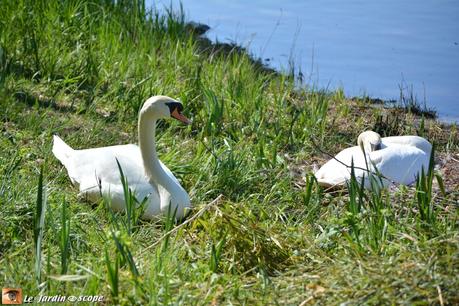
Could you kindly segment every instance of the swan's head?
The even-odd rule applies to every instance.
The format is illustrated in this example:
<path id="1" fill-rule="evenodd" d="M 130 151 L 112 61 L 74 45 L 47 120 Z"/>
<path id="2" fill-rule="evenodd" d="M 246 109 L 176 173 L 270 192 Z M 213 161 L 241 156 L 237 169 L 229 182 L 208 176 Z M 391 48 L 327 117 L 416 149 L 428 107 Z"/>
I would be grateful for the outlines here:
<path id="1" fill-rule="evenodd" d="M 190 124 L 192 122 L 182 114 L 183 107 L 182 103 L 176 100 L 166 96 L 153 96 L 146 100 L 140 112 L 142 117 L 145 116 L 149 116 L 153 117 L 157 119 L 164 119 L 173 118 L 178 120 L 186 124 Z"/>
<path id="2" fill-rule="evenodd" d="M 366 152 L 370 152 L 375 151 L 381 149 L 381 138 L 379 134 L 373 131 L 366 131 L 362 133 L 358 136 L 357 144 L 360 147 Z"/>

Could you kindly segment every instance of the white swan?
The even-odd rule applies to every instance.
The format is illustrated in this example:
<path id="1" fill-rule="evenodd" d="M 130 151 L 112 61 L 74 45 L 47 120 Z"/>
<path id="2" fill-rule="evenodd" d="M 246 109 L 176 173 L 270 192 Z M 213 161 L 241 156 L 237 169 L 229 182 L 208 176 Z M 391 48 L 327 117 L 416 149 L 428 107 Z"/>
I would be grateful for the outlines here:
<path id="1" fill-rule="evenodd" d="M 146 208 L 142 218 L 149 219 L 162 213 L 172 212 L 176 211 L 176 218 L 183 218 L 191 206 L 189 196 L 172 173 L 157 157 L 155 141 L 155 135 L 156 121 L 161 118 L 175 118 L 187 124 L 191 121 L 181 114 L 183 107 L 181 103 L 171 98 L 164 96 L 154 96 L 145 101 L 139 115 L 138 130 L 139 146 L 132 144 L 87 149 L 83 150 L 74 150 L 55 134 L 52 152 L 66 168 L 72 183 L 79 185 L 80 194 L 95 202 L 101 196 L 109 198 L 113 209 L 122 212 L 125 208 L 124 193 L 116 160 L 118 160 L 130 187 L 139 201 L 147 197 Z"/>
<path id="2" fill-rule="evenodd" d="M 428 170 L 432 146 L 426 139 L 416 136 L 396 136 L 381 138 L 380 135 L 372 131 L 366 131 L 359 135 L 358 140 L 358 146 L 351 147 L 343 150 L 321 167 L 315 174 L 319 184 L 325 187 L 330 187 L 343 185 L 351 178 L 351 164 L 353 160 L 355 175 L 358 181 L 365 177 L 364 183 L 366 188 L 370 188 L 371 185 L 369 175 L 378 172 L 382 175 L 382 186 L 386 187 L 392 184 L 398 184 L 411 185 L 416 181 L 416 177 L 420 174 L 423 168 L 426 173 Z"/>

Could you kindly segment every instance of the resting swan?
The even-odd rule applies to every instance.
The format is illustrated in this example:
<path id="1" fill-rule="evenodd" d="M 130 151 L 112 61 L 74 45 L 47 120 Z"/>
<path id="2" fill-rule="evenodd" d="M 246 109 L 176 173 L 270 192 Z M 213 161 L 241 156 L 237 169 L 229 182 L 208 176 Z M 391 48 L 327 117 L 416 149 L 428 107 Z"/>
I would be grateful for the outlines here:
<path id="1" fill-rule="evenodd" d="M 169 211 L 174 212 L 176 209 L 176 218 L 182 218 L 191 206 L 189 196 L 172 173 L 157 157 L 155 141 L 156 120 L 163 118 L 174 118 L 186 124 L 191 123 L 181 112 L 183 108 L 181 103 L 171 98 L 164 96 L 153 96 L 145 102 L 139 114 L 138 125 L 138 134 L 139 146 L 132 144 L 78 150 L 74 150 L 55 134 L 52 152 L 55 156 L 66 168 L 72 183 L 79 185 L 80 193 L 91 201 L 96 201 L 101 196 L 109 198 L 112 208 L 117 211 L 124 211 L 125 205 L 123 188 L 120 178 L 120 174 L 116 160 L 118 160 L 129 185 L 139 202 L 147 197 L 146 207 L 142 218 L 149 219 L 155 216 Z"/>
<path id="2" fill-rule="evenodd" d="M 360 134 L 358 138 L 358 146 L 351 147 L 343 150 L 321 167 L 315 174 L 319 184 L 325 187 L 331 187 L 344 185 L 351 178 L 351 164 L 353 160 L 355 175 L 359 183 L 364 176 L 365 178 L 364 183 L 366 188 L 370 188 L 369 173 L 367 169 L 372 173 L 379 172 L 382 176 L 382 185 L 386 187 L 392 184 L 400 184 L 409 185 L 413 184 L 423 168 L 426 173 L 428 170 L 432 146 L 426 139 L 416 136 L 396 136 L 381 138 L 378 133 L 371 131 L 367 131 Z"/>

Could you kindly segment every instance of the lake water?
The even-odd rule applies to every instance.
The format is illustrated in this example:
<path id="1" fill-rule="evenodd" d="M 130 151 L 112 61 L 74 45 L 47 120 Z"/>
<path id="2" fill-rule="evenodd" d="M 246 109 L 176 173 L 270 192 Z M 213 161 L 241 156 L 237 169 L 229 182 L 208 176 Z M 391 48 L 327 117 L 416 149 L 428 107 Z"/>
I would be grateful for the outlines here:
<path id="1" fill-rule="evenodd" d="M 401 86 L 406 94 L 413 92 L 420 102 L 436 109 L 441 119 L 450 122 L 459 121 L 459 21 L 459 0 L 387 0 L 383 1 L 355 0 L 323 0 L 319 1 L 307 0 L 261 1 L 223 0 L 182 0 L 187 19 L 207 24 L 212 28 L 206 35 L 211 39 L 223 42 L 235 42 L 247 47 L 254 55 L 263 59 L 276 69 L 285 70 L 289 69 L 289 59 L 293 59 L 297 68 L 301 67 L 306 83 L 321 88 L 333 88 L 342 87 L 348 96 L 368 95 L 372 97 L 386 99 L 399 99 Z M 167 0 L 155 1 L 158 8 L 171 3 Z M 172 0 L 173 6 L 178 8 L 180 1 Z M 150 6 L 154 2 L 146 0 Z"/>

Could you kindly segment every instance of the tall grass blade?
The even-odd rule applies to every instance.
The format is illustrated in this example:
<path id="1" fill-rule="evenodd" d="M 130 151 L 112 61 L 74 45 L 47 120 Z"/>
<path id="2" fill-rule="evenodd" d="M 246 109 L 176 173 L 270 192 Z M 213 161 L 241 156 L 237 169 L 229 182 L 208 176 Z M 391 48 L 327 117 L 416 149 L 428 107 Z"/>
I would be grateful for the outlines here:
<path id="1" fill-rule="evenodd" d="M 128 246 L 124 241 L 122 237 L 120 237 L 119 233 L 112 232 L 112 237 L 115 243 L 117 249 L 119 253 L 122 257 L 125 262 L 127 262 L 129 268 L 131 272 L 134 277 L 138 277 L 139 273 L 135 263 L 134 259 L 130 250 Z"/>
<path id="2" fill-rule="evenodd" d="M 108 282 L 110 286 L 110 292 L 113 299 L 115 303 L 118 301 L 119 291 L 119 256 L 117 252 L 115 256 L 115 261 L 113 265 L 112 264 L 107 249 L 105 249 L 105 262 L 107 270 Z"/>
<path id="3" fill-rule="evenodd" d="M 222 253 L 223 247 L 225 246 L 226 240 L 226 233 L 224 233 L 216 245 L 212 242 L 211 250 L 210 265 L 209 263 L 210 269 L 211 271 L 215 273 L 218 271 Z"/>
<path id="4" fill-rule="evenodd" d="M 420 215 L 420 217 L 424 224 L 435 225 L 436 217 L 436 213 L 434 209 L 434 204 L 432 200 L 433 192 L 433 179 L 435 175 L 434 172 L 434 164 L 435 144 L 433 144 L 429 162 L 429 167 L 426 174 L 424 167 L 422 170 L 420 175 L 417 179 L 416 184 L 416 200 Z"/>
<path id="5" fill-rule="evenodd" d="M 60 245 L 61 255 L 61 274 L 66 274 L 68 270 L 68 264 L 70 256 L 70 219 L 67 212 L 67 204 L 64 197 L 62 202 L 61 219 Z"/>
<path id="6" fill-rule="evenodd" d="M 45 217 L 47 202 L 46 196 L 46 192 L 43 185 L 43 166 L 41 166 L 40 171 L 37 191 L 36 210 L 34 217 L 34 231 L 35 253 L 35 272 L 37 283 L 41 285 L 41 268 L 42 246 L 42 242 L 44 230 Z"/>
<path id="7" fill-rule="evenodd" d="M 128 180 L 123 171 L 118 159 L 116 159 L 117 164 L 120 175 L 120 179 L 123 187 L 123 191 L 125 204 L 125 210 L 126 216 L 124 224 L 126 228 L 128 235 L 132 235 L 136 226 L 140 219 L 145 209 L 148 198 L 144 198 L 140 204 L 136 198 L 132 191 L 129 187 Z"/>

